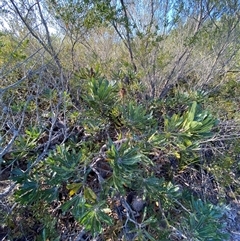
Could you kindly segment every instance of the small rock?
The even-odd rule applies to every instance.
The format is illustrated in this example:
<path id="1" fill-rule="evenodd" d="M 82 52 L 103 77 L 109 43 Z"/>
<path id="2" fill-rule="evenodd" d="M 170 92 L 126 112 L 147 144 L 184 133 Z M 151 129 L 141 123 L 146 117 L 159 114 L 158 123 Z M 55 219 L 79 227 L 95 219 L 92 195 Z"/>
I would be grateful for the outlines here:
<path id="1" fill-rule="evenodd" d="M 132 202 L 132 207 L 134 211 L 138 212 L 142 211 L 145 206 L 146 203 L 145 202 L 142 198 L 136 197 L 135 197 Z"/>

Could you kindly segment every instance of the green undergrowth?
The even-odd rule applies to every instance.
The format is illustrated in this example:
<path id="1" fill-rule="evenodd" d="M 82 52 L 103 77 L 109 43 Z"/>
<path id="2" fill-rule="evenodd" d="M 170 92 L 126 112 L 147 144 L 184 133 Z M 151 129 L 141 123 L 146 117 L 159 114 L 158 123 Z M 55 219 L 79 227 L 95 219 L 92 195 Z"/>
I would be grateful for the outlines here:
<path id="1" fill-rule="evenodd" d="M 220 94 L 203 91 L 177 90 L 164 99 L 147 100 L 143 97 L 135 98 L 137 90 L 130 85 L 126 86 L 126 95 L 120 98 L 119 92 L 124 86 L 99 76 L 90 78 L 86 77 L 80 84 L 85 87 L 79 98 L 76 92 L 64 94 L 42 91 L 42 103 L 46 100 L 45 107 L 50 109 L 56 99 L 62 99 L 57 118 L 47 110 L 40 110 L 43 122 L 35 123 L 31 118 L 31 124 L 24 126 L 24 131 L 17 139 L 9 156 L 2 161 L 2 166 L 6 167 L 12 163 L 12 167 L 9 178 L 18 184 L 11 201 L 16 205 L 12 212 L 5 212 L 4 226 L 8 227 L 9 239 L 29 237 L 29 240 L 67 240 L 77 230 L 87 240 L 220 240 L 227 240 L 228 234 L 222 232 L 224 225 L 222 219 L 227 208 L 226 195 L 234 199 L 239 193 L 237 178 L 239 170 L 239 140 L 221 139 L 221 133 L 225 136 L 223 121 L 238 121 L 238 112 L 224 119 L 221 110 L 235 109 L 236 98 L 230 99 L 225 95 L 231 95 L 229 85 L 233 85 L 239 90 L 239 83 L 227 83 Z M 27 118 L 36 111 L 34 105 L 27 105 Z M 26 107 L 17 106 L 13 100 L 11 106 L 14 112 L 19 112 Z M 47 101 L 47 93 L 49 93 L 51 102 Z M 237 127 L 233 130 L 238 134 Z M 79 101 L 74 103 L 73 98 Z M 55 119 L 55 123 L 49 121 Z"/>

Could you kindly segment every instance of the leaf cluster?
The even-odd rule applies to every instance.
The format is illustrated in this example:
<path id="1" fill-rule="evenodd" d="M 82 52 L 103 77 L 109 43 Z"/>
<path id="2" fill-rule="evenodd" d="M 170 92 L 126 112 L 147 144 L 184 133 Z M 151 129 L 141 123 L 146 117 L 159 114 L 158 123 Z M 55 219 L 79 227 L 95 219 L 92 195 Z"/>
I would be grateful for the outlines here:
<path id="1" fill-rule="evenodd" d="M 201 165 L 199 152 L 201 143 L 213 135 L 213 129 L 217 124 L 216 119 L 199 104 L 194 100 L 181 112 L 162 116 L 163 121 L 159 123 L 158 110 L 162 104 L 155 103 L 153 107 L 147 108 L 151 103 L 146 104 L 132 101 L 124 102 L 117 95 L 120 86 L 103 78 L 97 78 L 91 77 L 86 84 L 82 102 L 85 107 L 79 116 L 88 135 L 77 140 L 73 138 L 67 139 L 64 144 L 56 145 L 41 162 L 33 166 L 29 163 L 27 170 L 15 169 L 12 174 L 12 179 L 18 183 L 19 187 L 15 194 L 15 200 L 22 205 L 26 205 L 36 213 L 36 207 L 43 206 L 42 214 L 57 205 L 57 210 L 62 215 L 51 215 L 51 222 L 46 218 L 40 234 L 50 239 L 47 222 L 57 223 L 66 218 L 72 217 L 77 223 L 85 229 L 86 234 L 96 238 L 104 237 L 111 230 L 115 230 L 109 237 L 133 238 L 131 240 L 162 240 L 172 237 L 180 232 L 183 237 L 190 237 L 200 241 L 214 236 L 223 237 L 219 231 L 221 227 L 218 221 L 222 214 L 217 207 L 201 201 L 191 193 L 189 197 L 185 196 L 185 187 L 177 183 L 175 177 L 187 167 L 191 167 L 192 163 Z M 23 145 L 28 146 L 24 156 L 28 158 L 30 152 L 38 142 L 41 129 L 29 128 L 23 137 L 16 142 L 19 149 L 23 150 Z M 178 220 L 181 216 L 182 221 L 180 226 Z M 180 213 L 176 213 L 176 208 L 180 208 Z M 100 140 L 94 135 L 101 135 Z M 195 231 L 194 226 L 199 227 Z M 213 220 L 208 222 L 204 220 Z"/>

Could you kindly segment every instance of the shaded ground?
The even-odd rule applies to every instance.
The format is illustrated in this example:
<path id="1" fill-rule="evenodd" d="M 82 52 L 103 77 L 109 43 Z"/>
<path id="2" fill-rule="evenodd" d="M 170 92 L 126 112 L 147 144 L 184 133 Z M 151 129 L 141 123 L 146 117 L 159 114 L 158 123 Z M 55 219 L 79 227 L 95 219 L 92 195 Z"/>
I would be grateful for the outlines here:
<path id="1" fill-rule="evenodd" d="M 226 232 L 230 233 L 231 236 L 230 241 L 240 241 L 240 200 L 235 200 L 230 203 L 230 205 L 229 209 L 226 214 Z"/>

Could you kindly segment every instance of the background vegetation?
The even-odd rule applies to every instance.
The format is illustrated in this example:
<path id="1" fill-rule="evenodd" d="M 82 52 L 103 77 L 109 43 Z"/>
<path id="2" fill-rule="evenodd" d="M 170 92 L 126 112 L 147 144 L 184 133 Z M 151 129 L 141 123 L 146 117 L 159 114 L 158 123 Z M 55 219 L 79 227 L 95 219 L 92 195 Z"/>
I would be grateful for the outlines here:
<path id="1" fill-rule="evenodd" d="M 237 240 L 225 219 L 234 205 L 239 203 L 240 147 L 240 117 L 239 113 L 240 97 L 239 69 L 240 65 L 240 4 L 238 0 L 217 1 L 213 0 L 147 0 L 136 1 L 120 0 L 67 0 L 63 1 L 47 0 L 10 0 L 0 2 L 1 21 L 0 38 L 0 202 L 1 217 L 0 236 L 2 240 L 192 240 Z"/>

